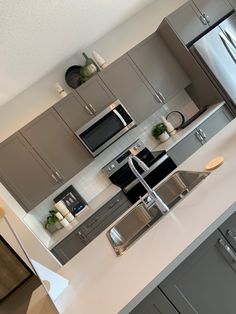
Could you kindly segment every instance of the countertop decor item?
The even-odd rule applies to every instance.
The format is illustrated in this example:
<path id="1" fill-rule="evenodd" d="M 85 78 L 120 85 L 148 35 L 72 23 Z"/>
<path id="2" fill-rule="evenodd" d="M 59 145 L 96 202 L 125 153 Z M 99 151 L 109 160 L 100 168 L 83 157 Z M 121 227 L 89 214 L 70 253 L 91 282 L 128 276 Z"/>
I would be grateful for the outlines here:
<path id="1" fill-rule="evenodd" d="M 222 165 L 224 161 L 224 157 L 223 156 L 219 156 L 215 158 L 208 162 L 205 168 L 206 170 L 210 171 L 215 169 Z"/>
<path id="2" fill-rule="evenodd" d="M 92 52 L 93 57 L 96 62 L 102 69 L 106 68 L 108 64 L 106 62 L 101 55 L 100 55 L 95 51 Z"/>
<path id="3" fill-rule="evenodd" d="M 65 80 L 68 85 L 69 86 L 74 89 L 75 89 L 82 84 L 81 75 L 80 77 L 80 72 L 81 66 L 79 65 L 74 65 L 70 67 L 69 67 L 66 72 L 65 75 Z"/>
<path id="4" fill-rule="evenodd" d="M 161 119 L 165 126 L 166 126 L 167 130 L 167 131 L 171 136 L 177 133 L 176 132 L 176 131 L 172 124 L 168 121 L 166 119 L 163 115 L 161 118 Z"/>
<path id="5" fill-rule="evenodd" d="M 53 233 L 59 229 L 61 229 L 61 226 L 59 220 L 56 215 L 56 211 L 52 210 L 49 211 L 50 215 L 48 215 L 44 224 L 45 229 L 49 231 L 51 233 Z"/>
<path id="6" fill-rule="evenodd" d="M 179 111 L 171 111 L 171 112 L 167 114 L 166 119 L 166 120 L 172 124 L 172 125 L 176 130 L 182 128 L 180 127 L 184 124 L 185 120 L 184 115 Z"/>
<path id="7" fill-rule="evenodd" d="M 156 138 L 158 139 L 162 142 L 164 142 L 169 139 L 169 134 L 167 132 L 167 128 L 164 123 L 157 123 L 159 124 L 155 125 L 152 131 L 152 135 Z"/>
<path id="8" fill-rule="evenodd" d="M 85 53 L 82 53 L 86 61 L 85 65 L 81 67 L 80 72 L 82 82 L 84 82 L 94 75 L 95 74 L 100 71 L 99 67 L 98 66 L 94 61 L 93 59 L 88 57 Z"/>

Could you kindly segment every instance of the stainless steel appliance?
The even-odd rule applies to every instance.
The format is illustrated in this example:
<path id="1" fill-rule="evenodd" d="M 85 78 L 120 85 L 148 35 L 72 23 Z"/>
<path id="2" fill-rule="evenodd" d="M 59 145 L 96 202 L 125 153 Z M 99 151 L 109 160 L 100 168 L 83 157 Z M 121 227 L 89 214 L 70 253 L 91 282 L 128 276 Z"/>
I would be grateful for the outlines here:
<path id="1" fill-rule="evenodd" d="M 95 156 L 100 153 L 130 129 L 135 126 L 135 122 L 120 100 L 116 100 L 115 102 L 110 105 L 104 110 L 91 120 L 82 127 L 75 132 L 76 135 L 81 141 L 92 155 Z"/>
<path id="2" fill-rule="evenodd" d="M 215 27 L 193 44 L 190 50 L 194 56 L 209 76 L 222 95 L 230 105 L 232 110 L 236 113 L 236 14 L 234 13 Z"/>
<path id="3" fill-rule="evenodd" d="M 139 167 L 137 163 L 135 165 L 136 167 L 150 187 L 154 187 L 158 183 L 170 173 L 177 167 L 173 160 L 171 159 L 165 151 L 150 151 L 144 144 L 141 140 L 137 140 L 102 169 L 106 175 L 111 181 L 113 183 L 121 188 L 133 205 L 139 198 L 139 197 L 145 195 L 147 192 L 141 183 L 140 183 L 131 170 L 128 164 L 128 158 L 131 154 L 136 156 L 144 162 L 150 169 L 146 172 L 145 172 Z"/>

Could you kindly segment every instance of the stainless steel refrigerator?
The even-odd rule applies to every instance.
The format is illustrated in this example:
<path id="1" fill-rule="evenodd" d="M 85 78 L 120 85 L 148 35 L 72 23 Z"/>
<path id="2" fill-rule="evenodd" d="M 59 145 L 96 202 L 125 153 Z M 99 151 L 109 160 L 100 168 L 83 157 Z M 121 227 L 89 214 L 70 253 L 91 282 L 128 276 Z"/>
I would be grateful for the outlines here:
<path id="1" fill-rule="evenodd" d="M 236 115 L 236 12 L 215 27 L 193 44 L 190 50 L 194 57 L 201 65 L 227 102 Z"/>

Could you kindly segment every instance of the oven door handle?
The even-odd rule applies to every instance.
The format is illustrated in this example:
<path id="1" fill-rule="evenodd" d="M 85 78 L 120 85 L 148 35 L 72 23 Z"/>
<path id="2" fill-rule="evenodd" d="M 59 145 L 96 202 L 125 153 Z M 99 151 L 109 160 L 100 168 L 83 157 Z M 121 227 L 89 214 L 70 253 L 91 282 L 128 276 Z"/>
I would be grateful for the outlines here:
<path id="1" fill-rule="evenodd" d="M 115 109 L 112 110 L 114 113 L 120 120 L 124 126 L 127 126 L 127 123 L 126 122 L 119 112 Z"/>

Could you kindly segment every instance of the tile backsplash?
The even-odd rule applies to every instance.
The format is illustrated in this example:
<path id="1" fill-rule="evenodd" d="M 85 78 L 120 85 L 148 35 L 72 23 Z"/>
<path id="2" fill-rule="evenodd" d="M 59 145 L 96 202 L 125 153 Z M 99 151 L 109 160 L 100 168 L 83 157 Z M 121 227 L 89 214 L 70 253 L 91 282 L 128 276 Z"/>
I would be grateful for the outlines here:
<path id="1" fill-rule="evenodd" d="M 24 220 L 31 229 L 37 234 L 35 229 L 37 224 L 37 230 L 40 226 L 36 223 L 42 223 L 47 215 L 49 210 L 52 209 L 54 204 L 53 199 L 70 185 L 72 184 L 78 191 L 84 199 L 88 202 L 109 186 L 111 183 L 101 171 L 101 168 L 109 162 L 127 147 L 133 143 L 139 137 L 146 145 L 151 150 L 155 148 L 159 143 L 151 134 L 153 126 L 158 122 L 160 122 L 160 118 L 162 115 L 166 116 L 170 111 L 177 110 L 181 111 L 184 115 L 186 120 L 187 120 L 198 111 L 197 107 L 184 90 L 175 97 L 173 99 L 163 106 L 147 119 L 124 135 L 98 156 L 94 160 L 94 161 L 85 168 L 36 207 L 25 216 Z"/>

